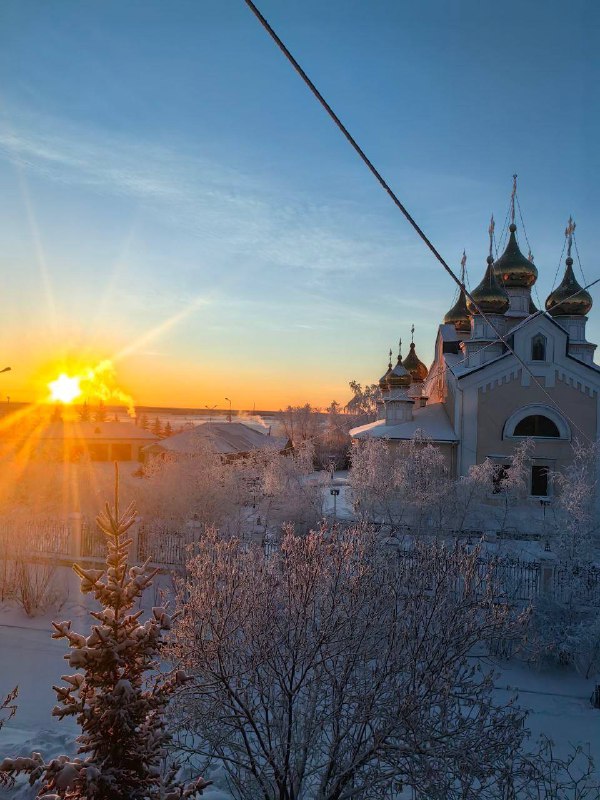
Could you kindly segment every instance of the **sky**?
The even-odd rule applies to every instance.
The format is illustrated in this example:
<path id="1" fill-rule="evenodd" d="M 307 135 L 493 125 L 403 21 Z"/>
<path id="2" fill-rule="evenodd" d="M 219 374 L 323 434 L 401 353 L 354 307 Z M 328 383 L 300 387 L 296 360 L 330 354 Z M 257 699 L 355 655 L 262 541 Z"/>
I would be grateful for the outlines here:
<path id="1" fill-rule="evenodd" d="M 348 380 L 373 383 L 385 372 L 388 349 L 409 340 L 413 322 L 418 355 L 429 365 L 438 325 L 454 301 L 455 286 L 365 168 L 241 0 L 60 0 L 2 0 L 0 7 L 0 278 L 1 282 L 0 359 L 13 370 L 0 376 L 0 395 L 24 402 L 42 398 L 48 378 L 112 360 L 119 388 L 140 404 L 185 407 L 211 406 L 270 409 L 308 402 L 320 407 L 349 400 Z M 476 286 L 484 272 L 491 212 L 500 231 L 509 203 L 513 172 L 519 175 L 519 198 L 528 237 L 540 275 L 533 298 L 542 303 L 563 272 L 559 265 L 568 215 L 576 219 L 578 248 L 586 281 L 598 277 L 600 195 L 599 7 L 596 2 L 441 0 L 258 0 L 257 4 L 448 262 L 457 268 L 466 248 L 469 285 Z M 600 341 L 600 299 L 595 286 L 587 338 Z M 523 251 L 528 252 L 521 224 L 518 233 Z"/>

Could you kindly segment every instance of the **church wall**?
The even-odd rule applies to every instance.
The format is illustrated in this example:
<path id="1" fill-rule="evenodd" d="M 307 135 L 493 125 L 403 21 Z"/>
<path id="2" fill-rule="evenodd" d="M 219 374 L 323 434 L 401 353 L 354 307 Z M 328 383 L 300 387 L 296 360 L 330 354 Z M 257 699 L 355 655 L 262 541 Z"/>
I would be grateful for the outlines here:
<path id="1" fill-rule="evenodd" d="M 444 399 L 444 406 L 449 419 L 454 429 L 455 426 L 455 388 L 450 380 L 446 379 L 446 395 Z"/>
<path id="2" fill-rule="evenodd" d="M 548 398 L 537 385 L 522 386 L 520 375 L 510 381 L 486 390 L 478 389 L 477 438 L 477 463 L 483 462 L 488 455 L 510 455 L 521 439 L 502 439 L 504 424 L 511 414 L 524 406 L 534 403 L 550 405 Z M 549 395 L 583 431 L 592 440 L 596 439 L 598 398 L 574 388 L 557 378 L 555 385 L 547 389 Z M 554 460 L 556 469 L 566 466 L 572 460 L 572 449 L 568 440 L 537 439 L 533 458 Z M 577 431 L 570 425 L 573 438 L 577 438 Z"/>

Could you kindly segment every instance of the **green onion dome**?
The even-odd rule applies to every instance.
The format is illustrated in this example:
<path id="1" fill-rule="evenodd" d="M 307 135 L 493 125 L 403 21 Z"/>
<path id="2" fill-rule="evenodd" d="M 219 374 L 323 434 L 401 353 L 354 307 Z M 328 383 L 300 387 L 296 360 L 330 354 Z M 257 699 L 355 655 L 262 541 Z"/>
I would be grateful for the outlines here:
<path id="1" fill-rule="evenodd" d="M 508 310 L 510 302 L 509 297 L 506 291 L 498 282 L 495 273 L 493 258 L 490 254 L 487 259 L 487 268 L 484 276 L 481 282 L 471 293 L 473 299 L 481 311 L 485 314 L 503 314 Z M 473 315 L 478 314 L 478 310 L 470 299 L 466 302 L 469 313 Z"/>
<path id="2" fill-rule="evenodd" d="M 447 312 L 444 318 L 444 324 L 453 324 L 457 332 L 464 333 L 470 332 L 471 327 L 464 289 L 461 288 L 458 299 L 454 306 Z"/>
<path id="3" fill-rule="evenodd" d="M 517 226 L 512 222 L 509 228 L 510 234 L 508 243 L 504 252 L 494 264 L 494 270 L 497 280 L 504 286 L 509 288 L 522 287 L 530 287 L 537 281 L 538 271 L 534 264 L 522 254 L 517 243 L 515 234 Z"/>
<path id="4" fill-rule="evenodd" d="M 411 342 L 409 354 L 406 357 L 403 362 L 405 369 L 409 371 L 413 382 L 422 382 L 427 378 L 428 370 L 424 363 L 420 361 L 420 360 L 416 354 L 415 346 L 414 342 Z"/>
<path id="5" fill-rule="evenodd" d="M 569 255 L 566 260 L 566 269 L 562 282 L 548 297 L 545 304 L 546 310 L 553 316 L 586 316 L 592 308 L 593 301 L 588 291 L 582 288 L 576 279 L 572 268 L 573 260 Z"/>

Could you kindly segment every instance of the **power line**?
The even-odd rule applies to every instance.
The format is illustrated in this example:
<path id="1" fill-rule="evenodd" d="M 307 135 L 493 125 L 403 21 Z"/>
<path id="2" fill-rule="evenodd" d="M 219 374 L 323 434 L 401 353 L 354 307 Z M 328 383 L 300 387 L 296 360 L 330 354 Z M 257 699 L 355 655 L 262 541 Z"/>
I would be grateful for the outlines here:
<path id="1" fill-rule="evenodd" d="M 568 419 L 568 416 L 551 396 L 526 363 L 514 350 L 505 338 L 481 310 L 472 296 L 406 208 L 354 138 L 284 43 L 252 0 L 243 0 L 247 5 L 302 79 L 380 185 L 455 283 L 462 288 L 476 310 L 493 331 L 529 374 L 538 387 L 548 398 L 552 404 Z M 587 439 L 589 438 L 575 423 L 569 420 L 580 433 Z"/>
<path id="2" fill-rule="evenodd" d="M 469 356 L 466 356 L 459 361 L 451 365 L 451 364 L 436 362 L 435 367 L 435 371 L 427 376 L 427 381 L 443 376 L 447 370 L 456 376 L 455 369 L 465 363 L 469 360 Z M 544 309 L 540 308 L 534 313 L 529 315 L 518 324 L 529 322 L 537 317 L 547 313 Z M 502 343 L 502 339 L 495 339 L 481 347 L 475 352 L 480 353 L 497 344 Z M 600 282 L 600 277 L 583 287 L 583 291 L 587 290 Z M 561 302 L 566 302 L 578 295 L 581 290 L 578 290 Z"/>

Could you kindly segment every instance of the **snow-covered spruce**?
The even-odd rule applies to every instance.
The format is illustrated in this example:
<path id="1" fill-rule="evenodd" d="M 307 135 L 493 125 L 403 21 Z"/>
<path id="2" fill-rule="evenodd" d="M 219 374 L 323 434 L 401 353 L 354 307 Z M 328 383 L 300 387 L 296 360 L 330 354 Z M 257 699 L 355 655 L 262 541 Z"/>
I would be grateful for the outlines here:
<path id="1" fill-rule="evenodd" d="M 63 677 L 64 686 L 54 687 L 59 702 L 52 712 L 57 717 L 75 716 L 80 728 L 78 758 L 61 756 L 46 763 L 38 752 L 27 758 L 7 758 L 0 765 L 0 773 L 12 776 L 27 772 L 31 784 L 41 781 L 38 797 L 48 800 L 61 798 L 95 800 L 175 800 L 199 795 L 209 783 L 200 778 L 187 786 L 176 782 L 174 769 L 165 776 L 161 770 L 170 736 L 165 728 L 164 713 L 173 693 L 187 680 L 181 670 L 168 676 L 156 675 L 157 658 L 163 633 L 171 628 L 171 618 L 163 607 L 153 608 L 153 617 L 142 623 L 142 611 L 131 612 L 135 603 L 150 585 L 155 574 L 147 565 L 128 567 L 127 553 L 130 542 L 126 534 L 136 518 L 132 504 L 123 513 L 119 513 L 117 472 L 114 510 L 108 504 L 97 520 L 108 541 L 107 567 L 101 570 L 73 567 L 81 579 L 81 593 L 92 593 L 103 608 L 91 614 L 96 621 L 88 637 L 71 631 L 71 621 L 54 623 L 53 639 L 67 639 L 71 649 L 65 657 L 70 667 L 81 671 Z"/>

